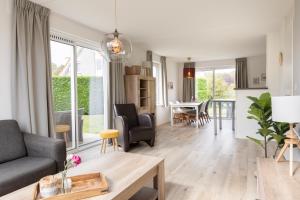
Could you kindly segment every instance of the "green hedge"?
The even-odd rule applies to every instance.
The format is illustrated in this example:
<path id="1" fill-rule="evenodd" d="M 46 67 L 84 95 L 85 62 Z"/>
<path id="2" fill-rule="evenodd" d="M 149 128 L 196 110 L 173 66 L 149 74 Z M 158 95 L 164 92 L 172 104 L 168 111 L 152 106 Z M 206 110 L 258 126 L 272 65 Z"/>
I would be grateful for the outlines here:
<path id="1" fill-rule="evenodd" d="M 103 114 L 103 94 L 104 96 L 103 89 L 103 77 L 81 76 L 77 78 L 77 86 L 78 104 L 78 108 L 84 108 L 84 115 L 91 114 Z M 70 77 L 63 76 L 56 76 L 52 78 L 53 92 L 55 108 L 56 111 L 62 111 L 71 110 L 71 82 Z"/>
<path id="2" fill-rule="evenodd" d="M 207 86 L 207 82 L 206 80 L 201 78 L 197 78 L 196 81 L 197 87 L 196 96 L 197 100 L 199 100 L 204 101 L 209 99 L 210 97 L 210 91 L 208 87 Z"/>

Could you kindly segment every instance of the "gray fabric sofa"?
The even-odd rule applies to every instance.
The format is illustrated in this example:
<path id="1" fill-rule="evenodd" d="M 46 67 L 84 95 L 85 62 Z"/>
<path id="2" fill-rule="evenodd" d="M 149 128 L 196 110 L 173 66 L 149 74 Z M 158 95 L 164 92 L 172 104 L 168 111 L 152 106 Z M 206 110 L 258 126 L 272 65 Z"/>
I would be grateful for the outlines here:
<path id="1" fill-rule="evenodd" d="M 66 159 L 66 149 L 65 142 L 62 140 L 53 139 L 36 135 L 25 133 L 20 130 L 18 123 L 14 120 L 0 120 L 0 196 L 6 194 L 35 182 L 45 176 L 56 173 L 63 169 L 64 162 Z"/>

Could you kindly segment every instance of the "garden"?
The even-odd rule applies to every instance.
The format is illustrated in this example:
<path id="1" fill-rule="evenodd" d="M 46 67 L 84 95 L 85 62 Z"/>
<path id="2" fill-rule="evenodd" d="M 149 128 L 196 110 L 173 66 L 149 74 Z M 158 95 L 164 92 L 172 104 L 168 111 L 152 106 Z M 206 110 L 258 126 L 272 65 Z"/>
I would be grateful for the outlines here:
<path id="1" fill-rule="evenodd" d="M 82 114 L 83 126 L 83 133 L 97 133 L 101 130 L 103 130 L 104 99 L 103 86 L 103 77 L 83 76 L 77 76 L 77 100 L 78 108 L 83 110 Z M 71 78 L 68 76 L 53 76 L 52 78 L 53 92 L 55 108 L 55 112 L 62 111 L 71 111 Z"/>

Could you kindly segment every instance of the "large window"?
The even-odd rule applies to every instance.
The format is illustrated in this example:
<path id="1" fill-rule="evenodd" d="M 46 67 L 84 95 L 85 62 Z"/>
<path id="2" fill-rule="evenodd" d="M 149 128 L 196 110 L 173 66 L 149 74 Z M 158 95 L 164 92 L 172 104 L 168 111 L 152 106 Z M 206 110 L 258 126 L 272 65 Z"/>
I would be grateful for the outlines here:
<path id="1" fill-rule="evenodd" d="M 235 84 L 235 69 L 232 67 L 224 67 L 226 68 L 216 69 L 209 68 L 205 69 L 196 69 L 196 85 L 195 89 L 196 89 L 195 93 L 197 101 L 205 101 L 211 98 L 218 99 L 235 99 L 235 90 L 234 92 Z M 226 117 L 231 118 L 231 104 L 223 103 L 222 108 L 222 117 Z M 212 110 L 210 107 L 209 112 L 212 117 Z"/>
<path id="2" fill-rule="evenodd" d="M 158 105 L 162 105 L 162 85 L 161 85 L 162 83 L 161 78 L 162 80 L 161 73 L 161 64 L 157 62 L 154 62 L 153 65 L 153 76 L 156 80 L 156 104 Z"/>
<path id="3" fill-rule="evenodd" d="M 76 148 L 82 145 L 88 144 L 99 140 L 98 133 L 104 129 L 105 116 L 104 113 L 104 89 L 105 75 L 104 70 L 107 65 L 107 62 L 100 52 L 87 46 L 80 46 L 76 44 L 70 44 L 52 40 L 51 43 L 51 54 L 53 90 L 55 114 L 56 132 L 56 137 L 66 139 L 67 148 L 71 149 Z"/>

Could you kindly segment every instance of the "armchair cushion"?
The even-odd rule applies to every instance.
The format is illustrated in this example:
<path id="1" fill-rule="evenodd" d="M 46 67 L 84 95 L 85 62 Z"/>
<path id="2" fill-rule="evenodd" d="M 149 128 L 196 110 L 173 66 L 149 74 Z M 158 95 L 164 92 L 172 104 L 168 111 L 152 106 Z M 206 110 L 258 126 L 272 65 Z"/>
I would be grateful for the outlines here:
<path id="1" fill-rule="evenodd" d="M 66 156 L 66 148 L 64 140 L 55 139 L 51 138 L 44 137 L 32 134 L 24 133 L 24 139 L 26 146 L 28 154 L 28 156 L 37 157 L 49 158 L 54 160 L 57 164 L 57 166 L 56 166 L 58 170 L 62 170 Z"/>
<path id="2" fill-rule="evenodd" d="M 0 167 L 0 173 L 1 177 L 0 182 L 0 196 L 18 189 L 26 186 L 37 181 L 42 177 L 52 174 L 56 174 L 56 165 L 54 160 L 48 158 L 32 157 L 24 157 L 19 159 L 1 164 Z"/>
<path id="3" fill-rule="evenodd" d="M 115 104 L 115 111 L 117 116 L 126 116 L 128 120 L 128 127 L 129 129 L 133 127 L 135 127 L 139 125 L 137 113 L 136 109 L 135 104 Z"/>
<path id="4" fill-rule="evenodd" d="M 134 127 L 129 130 L 129 136 L 130 136 L 129 138 L 130 142 L 134 142 L 150 140 L 153 138 L 153 129 L 150 127 L 138 126 L 140 127 Z"/>
<path id="5" fill-rule="evenodd" d="M 26 150 L 22 132 L 21 132 L 17 122 L 14 120 L 0 120 L 0 164 L 9 161 L 17 159 L 26 156 Z"/>
<path id="6" fill-rule="evenodd" d="M 140 126 L 151 127 L 151 128 L 155 128 L 155 123 L 154 118 L 152 114 L 144 113 L 145 114 L 140 114 L 138 117 Z"/>

